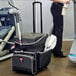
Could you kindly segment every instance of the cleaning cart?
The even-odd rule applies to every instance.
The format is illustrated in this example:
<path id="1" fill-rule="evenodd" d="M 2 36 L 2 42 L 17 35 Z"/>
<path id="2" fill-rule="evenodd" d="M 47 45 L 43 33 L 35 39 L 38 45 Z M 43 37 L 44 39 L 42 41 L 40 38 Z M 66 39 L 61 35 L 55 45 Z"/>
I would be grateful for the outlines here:
<path id="1" fill-rule="evenodd" d="M 47 67 L 51 60 L 51 52 L 52 48 L 48 50 L 46 50 L 50 47 L 45 48 L 45 43 L 47 46 L 46 40 L 50 40 L 46 38 L 48 38 L 48 34 L 43 34 L 42 18 L 42 3 L 37 1 L 35 2 L 33 2 L 33 33 L 28 33 L 23 36 L 20 37 L 20 35 L 19 35 L 20 39 L 19 37 L 20 41 L 19 39 L 18 41 L 18 37 L 14 38 L 16 39 L 14 51 L 12 59 L 12 69 L 13 71 L 22 72 L 33 74 L 35 74 L 42 70 L 42 69 Z M 36 4 L 40 6 L 40 22 L 41 20 L 40 25 L 41 23 L 40 28 L 41 26 L 40 30 L 41 29 L 40 33 L 38 33 L 37 34 L 36 29 L 35 19 L 36 21 L 35 17 L 36 19 L 35 15 L 36 11 L 35 13 L 35 8 Z"/>

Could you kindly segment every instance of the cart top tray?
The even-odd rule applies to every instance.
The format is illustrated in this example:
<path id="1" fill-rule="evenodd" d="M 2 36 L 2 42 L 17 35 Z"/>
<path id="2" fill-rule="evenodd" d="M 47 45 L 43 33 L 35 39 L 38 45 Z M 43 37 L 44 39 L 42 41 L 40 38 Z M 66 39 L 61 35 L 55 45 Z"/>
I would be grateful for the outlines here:
<path id="1" fill-rule="evenodd" d="M 36 33 L 24 33 L 26 34 L 22 36 L 22 42 L 25 43 L 29 43 L 34 42 L 41 38 L 41 37 L 46 36 L 46 34 Z M 18 43 L 19 40 L 17 36 L 15 37 L 15 41 L 17 41 Z"/>

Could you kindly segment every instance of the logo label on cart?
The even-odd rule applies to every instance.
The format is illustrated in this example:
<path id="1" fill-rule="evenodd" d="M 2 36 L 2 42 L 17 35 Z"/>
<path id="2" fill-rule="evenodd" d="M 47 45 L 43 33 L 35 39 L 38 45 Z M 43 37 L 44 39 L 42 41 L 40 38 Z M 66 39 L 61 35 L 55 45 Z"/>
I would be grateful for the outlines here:
<path id="1" fill-rule="evenodd" d="M 24 59 L 23 58 L 19 58 L 20 62 L 23 62 Z"/>

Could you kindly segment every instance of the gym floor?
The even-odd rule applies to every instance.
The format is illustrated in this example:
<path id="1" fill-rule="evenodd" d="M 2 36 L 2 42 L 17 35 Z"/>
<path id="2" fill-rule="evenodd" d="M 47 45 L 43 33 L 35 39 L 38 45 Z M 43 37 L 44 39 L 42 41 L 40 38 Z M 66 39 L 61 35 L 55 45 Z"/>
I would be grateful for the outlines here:
<path id="1" fill-rule="evenodd" d="M 51 59 L 51 61 L 47 68 L 47 69 L 42 70 L 42 71 L 35 75 L 32 75 L 20 73 L 13 72 L 11 66 L 12 65 L 11 62 L 11 58 L 7 60 L 0 62 L 0 76 L 76 76 L 76 64 L 72 63 L 69 61 L 68 56 L 65 58 L 56 58 L 52 56 Z M 65 54 L 66 53 L 68 55 L 70 48 L 72 44 L 72 41 L 64 41 L 63 44 L 62 51 L 63 49 Z"/>

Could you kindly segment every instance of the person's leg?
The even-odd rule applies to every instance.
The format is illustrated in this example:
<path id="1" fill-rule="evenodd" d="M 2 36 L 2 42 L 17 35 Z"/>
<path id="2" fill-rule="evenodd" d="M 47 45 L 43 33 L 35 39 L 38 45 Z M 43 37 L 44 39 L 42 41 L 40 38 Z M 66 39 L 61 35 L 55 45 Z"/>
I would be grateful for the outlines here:
<path id="1" fill-rule="evenodd" d="M 58 6 L 59 5 L 55 5 L 51 7 L 51 10 L 53 18 L 53 25 L 54 23 L 52 34 L 56 35 L 57 37 L 57 42 L 56 46 L 53 50 L 52 53 L 53 51 L 54 56 L 61 56 L 59 57 L 63 56 L 63 52 L 61 51 L 62 47 L 62 42 L 63 28 L 63 16 L 61 15 L 62 7 Z"/>
<path id="2" fill-rule="evenodd" d="M 58 26 L 54 26 L 52 33 L 53 34 L 57 36 L 57 44 L 56 44 L 56 47 L 53 50 L 54 55 L 59 55 L 59 56 L 63 54 L 63 52 L 61 50 L 62 49 L 62 38 L 63 38 L 63 19 L 62 16 L 58 16 L 58 17 L 56 17 L 55 19 L 57 18 L 57 20 L 55 21 L 55 24 L 56 24 L 56 21 L 57 21 L 57 24 Z M 59 21 L 60 20 L 60 21 Z M 59 22 L 59 23 L 58 23 Z"/>

